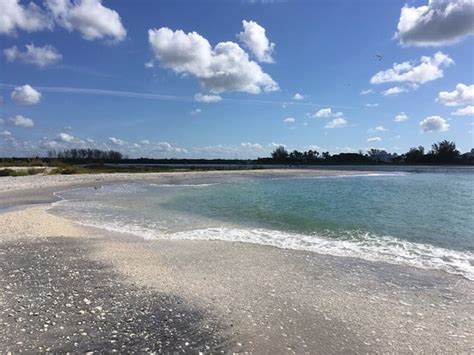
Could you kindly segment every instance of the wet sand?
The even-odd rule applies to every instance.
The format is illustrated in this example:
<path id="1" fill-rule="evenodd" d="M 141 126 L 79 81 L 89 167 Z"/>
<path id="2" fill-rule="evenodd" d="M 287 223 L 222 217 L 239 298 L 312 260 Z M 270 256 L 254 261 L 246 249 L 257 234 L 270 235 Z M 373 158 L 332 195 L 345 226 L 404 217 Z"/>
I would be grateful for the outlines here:
<path id="1" fill-rule="evenodd" d="M 0 350 L 5 351 L 91 351 L 95 350 L 140 351 L 223 351 L 266 353 L 334 353 L 415 352 L 468 353 L 474 351 L 474 312 L 473 283 L 460 277 L 440 272 L 256 245 L 231 242 L 144 240 L 128 235 L 86 228 L 47 212 L 47 204 L 0 213 Z M 15 203 L 15 195 L 27 197 L 32 191 L 19 188 L 2 193 Z M 41 201 L 54 198 L 44 185 L 40 192 L 29 199 Z M 96 183 L 92 181 L 76 181 L 77 184 Z"/>

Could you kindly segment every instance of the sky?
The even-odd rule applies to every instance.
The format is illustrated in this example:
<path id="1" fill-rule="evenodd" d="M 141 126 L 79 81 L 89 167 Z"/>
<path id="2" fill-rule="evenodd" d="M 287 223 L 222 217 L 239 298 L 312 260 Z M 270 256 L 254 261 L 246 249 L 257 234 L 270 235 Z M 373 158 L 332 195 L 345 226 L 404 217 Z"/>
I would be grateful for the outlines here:
<path id="1" fill-rule="evenodd" d="M 47 151 L 74 148 L 93 148 L 118 150 L 131 157 L 199 158 L 252 158 L 268 156 L 277 145 L 284 145 L 287 149 L 348 152 L 377 148 L 401 154 L 411 147 L 422 145 L 429 149 L 432 143 L 443 139 L 454 140 L 462 153 L 474 148 L 474 2 L 470 0 L 399 1 L 395 0 L 133 0 L 0 0 L 0 156 L 43 156 Z"/>

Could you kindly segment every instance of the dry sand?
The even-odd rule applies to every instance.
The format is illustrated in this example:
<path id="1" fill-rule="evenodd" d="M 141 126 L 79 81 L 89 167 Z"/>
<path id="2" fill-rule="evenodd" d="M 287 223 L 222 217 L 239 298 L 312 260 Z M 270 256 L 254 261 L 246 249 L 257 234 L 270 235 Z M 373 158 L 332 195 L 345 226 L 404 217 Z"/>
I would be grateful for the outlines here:
<path id="1" fill-rule="evenodd" d="M 75 351 L 104 350 L 137 351 L 141 350 L 212 351 L 224 350 L 260 353 L 406 353 L 410 352 L 473 353 L 474 316 L 473 283 L 460 277 L 439 272 L 248 244 L 205 241 L 146 241 L 132 236 L 83 227 L 47 213 L 47 204 L 0 213 L 0 281 L 2 310 L 0 314 L 0 350 L 28 350 Z M 133 177 L 75 176 L 52 181 L 45 177 L 38 177 L 0 186 L 9 202 L 24 201 L 33 186 L 39 188 L 36 202 L 51 198 L 51 188 L 61 188 L 106 181 L 130 181 Z M 189 178 L 215 178 L 220 173 L 155 174 L 138 178 L 179 182 Z M 236 177 L 246 174 L 265 175 L 259 172 L 234 172 Z M 284 170 L 272 174 L 289 174 Z"/>

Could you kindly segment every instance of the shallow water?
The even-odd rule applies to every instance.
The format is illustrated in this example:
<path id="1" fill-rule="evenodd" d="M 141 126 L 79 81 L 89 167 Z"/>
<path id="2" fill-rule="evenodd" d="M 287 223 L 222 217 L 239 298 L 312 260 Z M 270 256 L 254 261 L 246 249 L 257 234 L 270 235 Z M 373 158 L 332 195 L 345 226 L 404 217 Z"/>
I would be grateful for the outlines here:
<path id="1" fill-rule="evenodd" d="M 148 238 L 203 239 L 249 242 L 334 255 L 358 257 L 364 259 L 442 270 L 474 279 L 474 171 L 470 169 L 428 169 L 421 172 L 405 172 L 387 171 L 369 174 L 363 173 L 352 176 L 278 178 L 231 180 L 220 179 L 215 183 L 187 183 L 183 185 L 162 185 L 143 183 L 108 186 L 99 189 L 83 188 L 58 193 L 64 200 L 52 207 L 55 212 L 86 224 L 117 231 L 132 233 Z"/>

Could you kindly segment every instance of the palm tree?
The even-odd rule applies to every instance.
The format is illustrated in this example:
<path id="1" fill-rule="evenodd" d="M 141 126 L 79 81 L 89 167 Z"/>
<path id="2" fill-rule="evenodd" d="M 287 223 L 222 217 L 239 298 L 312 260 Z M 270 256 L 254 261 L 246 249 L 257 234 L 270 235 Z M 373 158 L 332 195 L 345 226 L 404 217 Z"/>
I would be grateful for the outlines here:
<path id="1" fill-rule="evenodd" d="M 431 153 L 436 161 L 442 163 L 446 163 L 453 162 L 459 157 L 460 153 L 456 148 L 456 144 L 454 142 L 450 142 L 446 140 L 442 141 L 434 144 L 433 143 Z"/>

